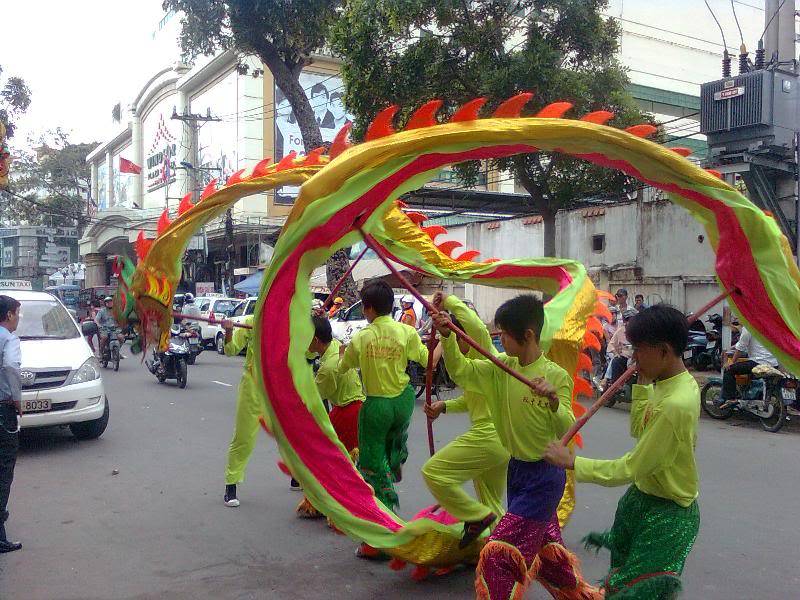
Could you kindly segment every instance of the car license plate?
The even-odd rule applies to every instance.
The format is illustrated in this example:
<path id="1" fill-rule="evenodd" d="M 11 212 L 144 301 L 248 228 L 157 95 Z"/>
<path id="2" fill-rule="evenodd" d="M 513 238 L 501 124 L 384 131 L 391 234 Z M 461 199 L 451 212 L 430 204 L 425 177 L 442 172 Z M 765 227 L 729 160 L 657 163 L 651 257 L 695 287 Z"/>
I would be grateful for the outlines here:
<path id="1" fill-rule="evenodd" d="M 21 409 L 23 413 L 51 411 L 51 401 L 48 399 L 36 399 L 34 400 L 23 400 Z"/>
<path id="2" fill-rule="evenodd" d="M 796 390 L 792 389 L 782 388 L 781 391 L 783 400 L 787 400 L 794 401 L 796 400 Z"/>

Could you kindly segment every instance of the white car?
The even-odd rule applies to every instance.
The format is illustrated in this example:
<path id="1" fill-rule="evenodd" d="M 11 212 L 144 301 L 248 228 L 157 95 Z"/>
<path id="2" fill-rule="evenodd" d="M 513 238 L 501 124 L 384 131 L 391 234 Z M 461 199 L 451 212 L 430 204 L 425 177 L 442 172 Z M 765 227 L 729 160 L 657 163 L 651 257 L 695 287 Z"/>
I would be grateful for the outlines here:
<path id="1" fill-rule="evenodd" d="M 221 296 L 210 296 L 196 297 L 194 303 L 199 309 L 201 318 L 213 318 L 221 323 L 221 321 L 230 316 L 240 300 L 235 298 L 225 297 Z M 224 353 L 224 331 L 221 324 L 212 324 L 200 321 L 202 344 L 215 347 L 219 353 Z"/>
<path id="2" fill-rule="evenodd" d="M 78 439 L 95 439 L 105 431 L 109 417 L 109 407 L 98 362 L 86 341 L 80 328 L 59 299 L 48 293 L 5 289 L 3 293 L 21 302 L 19 326 L 16 333 L 21 343 L 21 372 L 22 390 L 20 427 L 25 428 L 68 425 Z"/>
<path id="3" fill-rule="evenodd" d="M 355 333 L 366 327 L 369 324 L 363 314 L 362 303 L 359 301 L 351 306 L 339 311 L 339 312 L 331 321 L 333 335 L 336 339 L 345 343 L 349 343 Z M 427 312 L 419 301 L 415 299 L 413 307 L 417 316 L 417 325 L 427 316 Z M 398 295 L 396 294 L 392 314 L 392 316 L 396 321 L 401 310 L 401 298 L 405 295 Z"/>
<path id="4" fill-rule="evenodd" d="M 235 308 L 231 315 L 230 320 L 236 323 L 240 323 L 244 320 L 244 316 L 253 315 L 257 304 L 258 298 L 257 296 L 252 296 L 241 301 Z"/>

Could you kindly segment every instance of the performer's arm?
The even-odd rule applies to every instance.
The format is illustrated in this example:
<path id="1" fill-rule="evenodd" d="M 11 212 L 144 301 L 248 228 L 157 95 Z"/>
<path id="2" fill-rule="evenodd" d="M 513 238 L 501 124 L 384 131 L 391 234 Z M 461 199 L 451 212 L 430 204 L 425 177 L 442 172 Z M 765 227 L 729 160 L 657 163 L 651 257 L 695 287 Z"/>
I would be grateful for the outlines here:
<path id="1" fill-rule="evenodd" d="M 338 375 L 342 375 L 351 369 L 359 367 L 359 356 L 360 350 L 358 338 L 356 335 L 346 347 L 343 355 L 340 360 L 336 371 Z"/>
<path id="2" fill-rule="evenodd" d="M 252 330 L 240 327 L 235 327 L 231 335 L 231 340 L 224 343 L 224 351 L 226 356 L 236 356 L 246 347 L 250 340 L 251 331 Z"/>
<path id="3" fill-rule="evenodd" d="M 610 487 L 626 484 L 640 478 L 646 477 L 673 463 L 679 447 L 679 443 L 672 424 L 665 416 L 660 415 L 651 421 L 646 431 L 632 451 L 617 459 L 611 460 L 604 460 L 575 457 L 574 467 L 577 481 L 588 482 Z"/>
<path id="4" fill-rule="evenodd" d="M 414 329 L 409 326 L 408 336 L 406 344 L 406 355 L 408 360 L 416 362 L 421 365 L 426 366 L 428 361 L 428 348 L 422 341 L 420 336 Z"/>
<path id="5" fill-rule="evenodd" d="M 335 367 L 332 365 L 323 364 L 318 371 L 316 375 L 315 380 L 321 398 L 331 400 L 335 396 L 337 389 L 337 375 Z"/>
<path id="6" fill-rule="evenodd" d="M 480 346 L 496 355 L 498 353 L 492 341 L 490 333 L 476 312 L 470 308 L 455 296 L 451 295 L 444 298 L 443 307 L 452 314 L 461 324 L 466 334 L 476 341 Z"/>
<path id="7" fill-rule="evenodd" d="M 466 403 L 465 399 L 463 395 L 452 399 L 450 399 L 445 401 L 446 409 L 446 413 L 456 413 L 467 412 L 468 409 Z"/>
<path id="8" fill-rule="evenodd" d="M 447 371 L 453 381 L 465 390 L 483 394 L 489 400 L 495 396 L 495 377 L 499 371 L 497 367 L 488 360 L 476 359 L 469 359 L 465 357 L 458 346 L 456 335 L 452 333 L 442 339 L 443 354 Z"/>
<path id="9" fill-rule="evenodd" d="M 550 412 L 556 434 L 560 437 L 564 435 L 571 425 L 576 421 L 572 407 L 572 401 L 573 381 L 564 370 L 559 369 L 553 379 L 548 381 L 555 387 L 559 402 L 556 412 Z"/>

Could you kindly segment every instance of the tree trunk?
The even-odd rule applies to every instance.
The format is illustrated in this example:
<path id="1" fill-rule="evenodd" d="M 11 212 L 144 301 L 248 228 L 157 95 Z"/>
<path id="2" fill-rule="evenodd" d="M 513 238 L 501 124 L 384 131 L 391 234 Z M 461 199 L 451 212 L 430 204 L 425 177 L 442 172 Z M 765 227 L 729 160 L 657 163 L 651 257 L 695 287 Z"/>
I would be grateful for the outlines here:
<path id="1" fill-rule="evenodd" d="M 295 68 L 290 68 L 274 53 L 265 51 L 259 53 L 261 60 L 270 70 L 277 84 L 285 95 L 293 111 L 303 138 L 303 142 L 306 153 L 323 145 L 320 129 L 306 92 L 299 82 L 302 64 Z M 347 250 L 339 250 L 330 257 L 326 264 L 326 275 L 328 287 L 331 291 L 350 266 Z M 340 290 L 340 294 L 349 306 L 358 299 L 355 282 L 352 275 L 348 275 Z"/>
<path id="2" fill-rule="evenodd" d="M 556 229 L 555 221 L 556 213 L 551 207 L 542 189 L 533 179 L 527 171 L 525 164 L 523 155 L 518 155 L 514 157 L 515 173 L 519 182 L 531 197 L 533 205 L 543 219 L 543 257 L 556 257 L 555 237 Z"/>
<path id="3" fill-rule="evenodd" d="M 546 211 L 542 211 L 543 225 L 543 239 L 544 243 L 543 252 L 544 257 L 557 257 L 555 239 L 556 230 L 555 219 L 556 215 L 551 209 Z"/>

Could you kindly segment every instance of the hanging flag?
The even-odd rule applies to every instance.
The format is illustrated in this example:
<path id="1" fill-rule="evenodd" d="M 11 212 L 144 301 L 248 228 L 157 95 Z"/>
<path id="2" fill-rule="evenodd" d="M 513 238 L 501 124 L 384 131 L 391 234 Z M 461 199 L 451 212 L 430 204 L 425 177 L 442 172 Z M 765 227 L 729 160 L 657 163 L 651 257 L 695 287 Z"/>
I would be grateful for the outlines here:
<path id="1" fill-rule="evenodd" d="M 119 161 L 119 173 L 141 174 L 142 170 L 142 167 L 137 165 L 131 161 L 120 156 Z"/>

